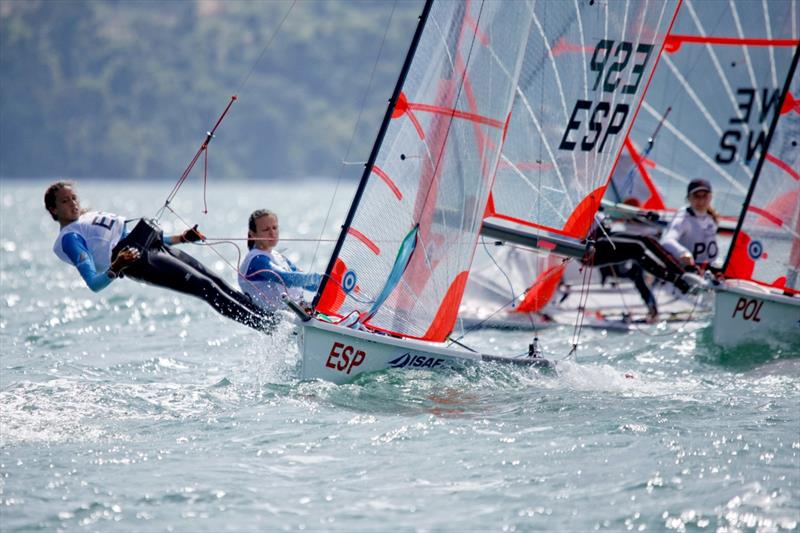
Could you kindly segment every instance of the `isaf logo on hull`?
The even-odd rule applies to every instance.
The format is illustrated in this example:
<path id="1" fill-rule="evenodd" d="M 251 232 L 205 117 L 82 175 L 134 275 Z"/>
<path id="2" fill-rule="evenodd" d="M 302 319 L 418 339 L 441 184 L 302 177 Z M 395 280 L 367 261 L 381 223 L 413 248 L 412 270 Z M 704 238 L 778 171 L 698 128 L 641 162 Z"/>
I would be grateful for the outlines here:
<path id="1" fill-rule="evenodd" d="M 436 368 L 442 366 L 446 360 L 442 358 L 431 357 L 422 355 L 413 355 L 408 352 L 393 360 L 389 361 L 389 366 L 392 368 Z"/>

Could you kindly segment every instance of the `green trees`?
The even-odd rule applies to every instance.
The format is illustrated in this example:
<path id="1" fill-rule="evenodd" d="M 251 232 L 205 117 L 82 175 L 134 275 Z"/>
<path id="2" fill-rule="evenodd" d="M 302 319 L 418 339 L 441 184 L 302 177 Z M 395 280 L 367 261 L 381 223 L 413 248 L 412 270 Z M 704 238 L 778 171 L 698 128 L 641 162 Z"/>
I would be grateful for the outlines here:
<path id="1" fill-rule="evenodd" d="M 347 156 L 346 151 L 374 66 L 374 78 L 349 158 L 364 161 L 383 114 L 420 11 L 420 1 L 399 1 L 393 12 L 389 2 L 298 0 L 270 47 L 259 57 L 291 5 L 288 1 L 199 0 L 195 1 L 85 1 L 1 0 L 0 5 L 0 177 L 52 176 L 85 177 L 178 177 L 233 94 L 240 96 L 209 150 L 210 174 L 222 177 L 272 178 L 289 175 L 334 175 L 340 172 L 339 161 Z M 387 37 L 379 62 L 375 62 L 385 31 Z"/>

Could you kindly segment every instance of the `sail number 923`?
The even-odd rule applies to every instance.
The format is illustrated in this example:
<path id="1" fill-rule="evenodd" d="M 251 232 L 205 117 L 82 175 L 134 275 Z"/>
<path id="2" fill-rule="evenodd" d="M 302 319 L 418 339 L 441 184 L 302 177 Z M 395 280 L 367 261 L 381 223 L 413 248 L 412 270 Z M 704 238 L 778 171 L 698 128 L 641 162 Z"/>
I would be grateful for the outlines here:
<path id="1" fill-rule="evenodd" d="M 602 94 L 609 93 L 636 94 L 655 45 L 644 43 L 635 44 L 627 41 L 616 42 L 609 39 L 602 39 L 596 45 L 589 64 L 590 71 L 596 73 L 592 86 L 592 91 L 598 91 Z M 613 105 L 609 102 L 578 99 L 576 102 L 560 143 L 559 149 L 573 151 L 578 145 L 582 151 L 593 151 L 602 152 L 609 136 L 615 136 L 623 130 L 630 109 L 628 104 L 620 102 Z M 622 78 L 622 73 L 630 68 L 630 76 L 627 84 Z M 573 131 L 578 133 L 574 140 L 571 136 Z M 581 132 L 586 132 L 582 139 L 578 139 Z"/>

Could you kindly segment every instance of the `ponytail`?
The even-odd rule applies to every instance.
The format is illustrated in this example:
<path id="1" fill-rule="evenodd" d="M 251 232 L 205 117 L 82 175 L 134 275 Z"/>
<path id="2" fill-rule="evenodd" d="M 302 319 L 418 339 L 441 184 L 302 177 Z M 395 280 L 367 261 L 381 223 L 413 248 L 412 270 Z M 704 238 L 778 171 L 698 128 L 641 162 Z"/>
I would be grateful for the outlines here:
<path id="1" fill-rule="evenodd" d="M 720 216 L 718 212 L 712 207 L 708 206 L 706 210 L 709 215 L 711 216 L 714 221 L 714 222 L 718 227 L 720 220 Z"/>

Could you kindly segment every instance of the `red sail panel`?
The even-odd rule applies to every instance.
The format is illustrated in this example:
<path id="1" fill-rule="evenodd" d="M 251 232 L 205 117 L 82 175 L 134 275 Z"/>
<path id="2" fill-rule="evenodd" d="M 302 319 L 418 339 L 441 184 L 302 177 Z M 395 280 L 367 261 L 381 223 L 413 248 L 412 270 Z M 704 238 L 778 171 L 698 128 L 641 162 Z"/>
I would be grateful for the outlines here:
<path id="1" fill-rule="evenodd" d="M 796 169 L 800 169 L 800 110 L 793 105 L 783 105 L 779 116 L 768 151 L 742 220 L 740 231 L 735 237 L 725 271 L 725 277 L 748 280 L 767 286 L 778 288 L 789 294 L 798 294 L 800 290 L 799 276 L 800 266 L 800 175 Z M 795 71 L 785 101 L 794 102 L 800 97 L 800 71 Z"/>
<path id="2" fill-rule="evenodd" d="M 363 315 L 388 287 L 389 295 L 370 317 L 365 325 L 397 336 L 442 341 L 452 329 L 477 240 L 521 66 L 531 20 L 526 2 L 433 2 L 373 165 L 365 175 L 361 195 L 352 213 L 352 222 L 344 233 L 336 264 L 347 265 L 338 280 L 325 284 L 316 309 L 332 316 Z M 417 244 L 399 279 L 389 279 L 403 238 L 416 227 Z M 358 294 L 347 289 L 358 286 Z"/>
<path id="3" fill-rule="evenodd" d="M 529 40 L 525 63 L 492 193 L 495 217 L 577 239 L 585 238 L 588 226 L 567 227 L 567 220 L 586 196 L 608 182 L 660 55 L 663 41 L 675 17 L 675 4 L 661 3 L 657 5 L 639 2 L 579 3 L 563 3 L 563 10 L 553 10 L 547 2 L 534 5 L 532 35 Z"/>
<path id="4" fill-rule="evenodd" d="M 622 160 L 609 190 L 609 199 L 616 202 L 632 196 L 644 205 L 653 197 L 649 184 L 654 185 L 666 210 L 680 208 L 686 201 L 686 186 L 690 180 L 701 177 L 711 182 L 714 193 L 714 207 L 725 217 L 738 217 L 766 139 L 768 128 L 777 110 L 781 90 L 795 50 L 800 42 L 797 23 L 798 7 L 796 2 L 729 2 L 725 0 L 688 0 L 682 3 L 674 28 L 667 39 L 664 53 L 629 138 L 631 159 Z M 635 153 L 645 155 L 650 166 L 643 168 L 637 164 Z"/>

